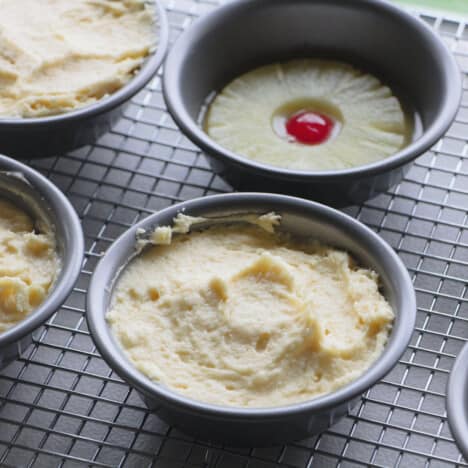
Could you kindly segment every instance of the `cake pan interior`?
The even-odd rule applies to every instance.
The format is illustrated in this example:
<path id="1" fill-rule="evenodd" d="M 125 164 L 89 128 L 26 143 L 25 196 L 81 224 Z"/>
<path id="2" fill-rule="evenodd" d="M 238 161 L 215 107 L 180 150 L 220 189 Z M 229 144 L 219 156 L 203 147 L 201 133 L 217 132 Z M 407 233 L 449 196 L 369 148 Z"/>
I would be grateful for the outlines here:
<path id="1" fill-rule="evenodd" d="M 444 65 L 444 54 L 430 39 L 429 31 L 415 30 L 396 9 L 391 9 L 384 15 L 372 1 L 351 2 L 344 0 L 319 1 L 295 0 L 280 0 L 275 2 L 259 1 L 254 4 L 247 2 L 238 2 L 214 17 L 208 27 L 181 50 L 185 61 L 182 68 L 178 85 L 182 98 L 192 118 L 197 119 L 207 98 L 240 74 L 261 65 L 288 59 L 306 57 L 323 57 L 346 61 L 375 74 L 392 87 L 412 112 L 416 112 L 425 128 L 429 126 L 438 115 L 448 95 L 448 84 L 450 80 Z"/>

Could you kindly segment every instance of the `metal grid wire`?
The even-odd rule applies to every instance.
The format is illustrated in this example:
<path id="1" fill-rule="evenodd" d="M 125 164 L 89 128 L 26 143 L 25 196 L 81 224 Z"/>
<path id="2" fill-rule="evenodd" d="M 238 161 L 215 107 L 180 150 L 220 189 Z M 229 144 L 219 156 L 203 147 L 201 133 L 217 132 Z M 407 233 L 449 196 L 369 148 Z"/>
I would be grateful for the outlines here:
<path id="1" fill-rule="evenodd" d="M 130 467 L 299 467 L 406 466 L 419 467 L 468 466 L 456 448 L 447 424 L 444 399 L 446 382 L 455 357 L 468 337 L 468 292 L 465 279 L 468 266 L 468 145 L 468 81 L 465 76 L 464 100 L 456 121 L 443 140 L 416 161 L 406 178 L 398 187 L 360 206 L 350 207 L 347 211 L 374 229 L 398 251 L 412 275 L 418 298 L 417 326 L 408 350 L 393 371 L 367 393 L 351 414 L 322 435 L 290 445 L 271 448 L 242 450 L 212 445 L 191 438 L 169 427 L 146 409 L 140 398 L 109 369 L 98 353 L 88 332 L 84 316 L 85 296 L 90 275 L 101 254 L 117 236 L 138 220 L 157 210 L 182 200 L 232 189 L 211 172 L 203 154 L 180 133 L 166 112 L 161 93 L 161 82 L 159 74 L 148 87 L 137 96 L 118 125 L 95 144 L 60 157 L 30 162 L 66 192 L 82 219 L 86 240 L 86 261 L 76 287 L 64 306 L 38 332 L 34 342 L 22 357 L 0 373 L 0 465 L 35 467 L 107 466 Z M 442 18 L 434 14 L 420 14 L 422 18 L 440 32 L 456 55 L 464 72 L 468 72 L 468 27 L 462 20 Z M 193 19 L 216 5 L 215 1 L 169 0 L 167 6 L 174 39 Z"/>

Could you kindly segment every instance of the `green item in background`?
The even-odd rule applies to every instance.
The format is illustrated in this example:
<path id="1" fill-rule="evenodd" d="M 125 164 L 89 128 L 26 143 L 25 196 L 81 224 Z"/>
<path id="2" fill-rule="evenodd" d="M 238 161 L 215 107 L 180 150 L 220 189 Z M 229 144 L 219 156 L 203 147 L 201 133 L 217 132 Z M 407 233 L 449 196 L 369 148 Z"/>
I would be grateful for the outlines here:
<path id="1" fill-rule="evenodd" d="M 435 9 L 454 13 L 468 15 L 468 0 L 395 0 L 395 2 L 404 5 L 413 5 L 423 7 L 427 7 Z"/>

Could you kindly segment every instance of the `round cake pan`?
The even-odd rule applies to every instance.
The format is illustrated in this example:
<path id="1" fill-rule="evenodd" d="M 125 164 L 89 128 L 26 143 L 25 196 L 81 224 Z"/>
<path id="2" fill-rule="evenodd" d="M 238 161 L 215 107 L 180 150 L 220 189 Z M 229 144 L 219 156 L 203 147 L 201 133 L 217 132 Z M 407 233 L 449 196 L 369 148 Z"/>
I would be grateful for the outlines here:
<path id="1" fill-rule="evenodd" d="M 234 186 L 241 189 L 269 190 L 303 195 L 338 205 L 360 202 L 386 190 L 401 180 L 414 159 L 430 148 L 446 131 L 454 118 L 461 98 L 461 75 L 455 60 L 447 48 L 425 23 L 390 3 L 380 0 L 237 0 L 228 3 L 198 20 L 180 36 L 167 58 L 163 82 L 164 96 L 170 113 L 183 132 L 210 157 L 212 168 Z M 300 57 L 325 57 L 347 61 L 378 76 L 396 91 L 421 123 L 421 129 L 410 144 L 394 155 L 371 164 L 342 170 L 310 171 L 290 170 L 256 162 L 221 146 L 209 137 L 201 127 L 200 116 L 209 98 L 237 76 L 260 65 Z"/>
<path id="2" fill-rule="evenodd" d="M 80 221 L 73 207 L 59 189 L 42 175 L 25 165 L 4 156 L 0 155 L 0 198 L 6 198 L 25 210 L 38 223 L 47 223 L 55 233 L 61 266 L 59 273 L 45 300 L 30 314 L 22 321 L 0 334 L 0 368 L 17 358 L 32 341 L 32 333 L 60 307 L 69 295 L 80 273 L 84 252 L 84 240 Z"/>
<path id="3" fill-rule="evenodd" d="M 95 103 L 66 113 L 51 116 L 35 118 L 0 118 L 0 152 L 16 158 L 25 158 L 29 159 L 59 155 L 81 146 L 94 143 L 100 136 L 109 131 L 112 127 L 121 117 L 131 98 L 142 89 L 153 78 L 163 61 L 167 51 L 169 35 L 169 27 L 165 11 L 159 0 L 149 0 L 149 4 L 155 6 L 157 19 L 157 48 L 147 59 L 133 79 L 120 89 L 107 97 L 101 99 Z"/>
<path id="4" fill-rule="evenodd" d="M 211 196 L 182 203 L 163 210 L 149 217 L 132 227 L 116 240 L 98 264 L 92 277 L 87 296 L 87 318 L 90 330 L 97 346 L 104 359 L 123 379 L 140 392 L 149 408 L 153 409 L 161 418 L 183 431 L 204 439 L 239 446 L 251 446 L 270 445 L 301 439 L 324 430 L 346 414 L 365 391 L 385 375 L 396 363 L 408 344 L 414 327 L 416 308 L 415 295 L 411 280 L 406 269 L 394 251 L 376 234 L 359 222 L 340 212 L 317 203 L 281 195 L 252 193 Z M 290 406 L 256 409 L 219 406 L 193 400 L 179 394 L 163 385 L 153 382 L 135 368 L 126 357 L 112 333 L 105 319 L 111 300 L 113 289 L 123 269 L 136 254 L 136 236 L 140 229 L 150 231 L 160 225 L 171 225 L 174 218 L 180 212 L 193 216 L 215 217 L 235 214 L 256 213 L 263 214 L 273 211 L 282 216 L 281 229 L 294 234 L 317 239 L 350 252 L 363 265 L 373 269 L 380 275 L 384 292 L 395 313 L 396 317 L 389 340 L 382 355 L 363 375 L 350 384 L 333 393 Z"/>
<path id="5" fill-rule="evenodd" d="M 447 397 L 446 402 L 448 421 L 452 432 L 457 444 L 466 460 L 468 460 L 468 342 L 462 350 L 456 360 L 450 375 L 447 390 Z"/>

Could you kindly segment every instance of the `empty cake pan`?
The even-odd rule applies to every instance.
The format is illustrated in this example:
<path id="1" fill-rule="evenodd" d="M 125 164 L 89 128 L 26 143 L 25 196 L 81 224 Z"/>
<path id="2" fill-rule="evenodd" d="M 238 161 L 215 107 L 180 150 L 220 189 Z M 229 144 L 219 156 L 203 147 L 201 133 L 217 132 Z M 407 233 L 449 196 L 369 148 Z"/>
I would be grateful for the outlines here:
<path id="1" fill-rule="evenodd" d="M 213 169 L 238 188 L 301 194 L 328 202 L 342 205 L 365 200 L 398 183 L 407 171 L 412 161 L 427 150 L 445 133 L 455 116 L 461 96 L 461 78 L 455 59 L 441 40 L 420 20 L 388 2 L 381 0 L 236 0 L 220 7 L 198 20 L 181 35 L 167 58 L 163 83 L 164 94 L 169 112 L 184 133 L 209 156 Z M 394 155 L 367 165 L 347 169 L 315 171 L 286 169 L 254 161 L 221 146 L 208 136 L 202 128 L 201 119 L 208 100 L 232 80 L 247 71 L 264 64 L 304 57 L 318 57 L 336 59 L 351 63 L 379 77 L 399 95 L 417 124 L 411 143 Z"/>

